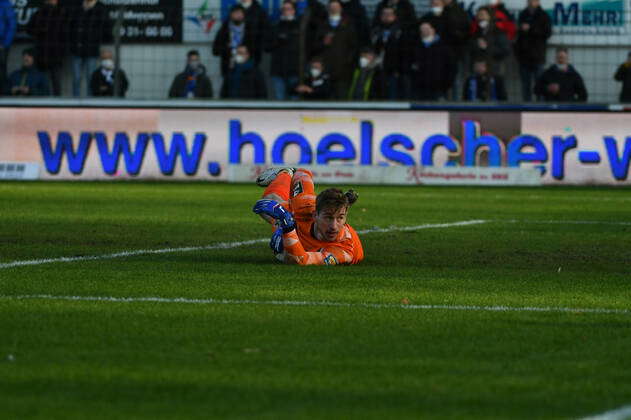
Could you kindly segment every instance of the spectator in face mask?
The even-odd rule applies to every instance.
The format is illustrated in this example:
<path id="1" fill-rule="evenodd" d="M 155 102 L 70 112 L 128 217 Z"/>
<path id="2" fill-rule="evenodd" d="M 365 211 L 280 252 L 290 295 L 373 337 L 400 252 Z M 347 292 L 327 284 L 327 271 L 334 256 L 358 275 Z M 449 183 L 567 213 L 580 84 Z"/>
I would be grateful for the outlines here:
<path id="1" fill-rule="evenodd" d="M 475 62 L 473 66 L 474 70 L 474 74 L 467 78 L 464 87 L 463 100 L 468 101 L 505 101 L 507 98 L 503 77 L 499 76 L 494 76 L 488 73 L 488 64 L 483 59 Z"/>
<path id="2" fill-rule="evenodd" d="M 187 62 L 185 70 L 174 78 L 169 93 L 169 98 L 213 98 L 213 93 L 212 83 L 206 74 L 206 68 L 201 64 L 198 50 L 190 50 L 187 55 Z"/>
<path id="3" fill-rule="evenodd" d="M 436 33 L 441 37 L 441 40 L 445 41 L 447 30 L 447 24 L 446 15 L 442 12 L 444 12 L 444 0 L 431 0 L 431 7 L 430 11 L 421 17 L 421 21 L 430 22 L 432 26 L 436 29 Z"/>
<path id="4" fill-rule="evenodd" d="M 129 87 L 129 83 L 125 73 L 122 69 L 115 70 L 115 65 L 112 52 L 109 50 L 102 50 L 100 58 L 100 67 L 92 74 L 90 86 L 92 96 L 111 96 L 124 97 Z M 115 95 L 115 87 L 116 77 L 118 77 L 118 90 Z"/>
<path id="5" fill-rule="evenodd" d="M 298 84 L 299 72 L 300 48 L 300 22 L 296 17 L 296 12 L 294 4 L 290 1 L 286 1 L 282 4 L 280 21 L 274 26 L 271 37 L 270 46 L 270 50 L 272 55 L 271 66 L 271 79 L 273 87 L 274 100 L 284 100 L 288 98 L 295 99 L 294 88 Z"/>
<path id="6" fill-rule="evenodd" d="M 263 74 L 257 66 L 252 56 L 251 57 L 247 46 L 242 46 L 237 47 L 235 58 L 235 64 L 223 82 L 221 97 L 228 99 L 267 99 L 267 91 L 265 78 Z"/>
<path id="7" fill-rule="evenodd" d="M 319 32 L 314 50 L 321 54 L 324 61 L 325 67 L 329 72 L 333 86 L 334 97 L 338 99 L 346 99 L 350 82 L 358 53 L 358 40 L 354 25 L 351 19 L 342 14 L 342 6 L 340 2 L 336 0 L 332 0 L 329 4 L 328 9 L 328 21 L 322 27 Z"/>
<path id="8" fill-rule="evenodd" d="M 255 60 L 256 65 L 260 65 L 263 50 L 269 41 L 270 29 L 269 18 L 267 13 L 260 4 L 258 0 L 239 0 L 239 4 L 244 8 L 244 14 L 245 24 L 249 27 L 252 34 L 252 42 L 248 46 L 251 57 Z"/>
<path id="9" fill-rule="evenodd" d="M 373 30 L 371 40 L 376 53 L 380 60 L 386 82 L 386 98 L 393 100 L 402 99 L 403 55 L 405 52 L 403 48 L 404 44 L 404 33 L 398 22 L 395 10 L 391 7 L 383 7 L 381 13 L 381 21 Z"/>
<path id="10" fill-rule="evenodd" d="M 491 12 L 487 7 L 480 7 L 476 14 L 476 19 L 473 25 L 473 31 L 472 38 L 470 42 L 470 48 L 471 62 L 483 60 L 488 63 L 490 72 L 495 75 L 503 75 L 505 70 L 504 62 L 511 52 L 509 41 L 505 34 L 496 27 L 493 20 Z"/>
<path id="11" fill-rule="evenodd" d="M 35 60 L 34 50 L 30 49 L 23 50 L 22 61 L 22 67 L 10 74 L 6 90 L 9 95 L 16 96 L 50 96 L 50 91 L 48 81 L 44 74 L 37 69 L 34 64 Z"/>
<path id="12" fill-rule="evenodd" d="M 251 26 L 245 22 L 245 9 L 240 4 L 236 4 L 231 8 L 229 17 L 222 25 L 217 34 L 213 43 L 213 55 L 221 57 L 221 74 L 225 77 L 234 65 L 234 58 L 236 54 L 236 50 L 239 45 L 245 45 L 252 49 L 255 42 L 255 32 Z"/>
<path id="13" fill-rule="evenodd" d="M 358 65 L 354 73 L 348 94 L 348 100 L 355 101 L 379 100 L 385 98 L 385 81 L 382 70 L 379 65 L 375 51 L 371 48 L 365 47 L 361 52 Z"/>
<path id="14" fill-rule="evenodd" d="M 583 102 L 587 101 L 588 95 L 582 77 L 569 62 L 569 54 L 567 48 L 559 47 L 556 51 L 556 63 L 549 67 L 540 77 L 535 86 L 535 94 L 542 98 L 548 102 Z"/>
<path id="15" fill-rule="evenodd" d="M 387 7 L 393 9 L 400 26 L 404 31 L 413 30 L 416 25 L 416 13 L 413 4 L 408 0 L 381 0 L 377 5 L 373 19 L 373 27 L 379 24 L 382 14 L 383 9 Z"/>
<path id="16" fill-rule="evenodd" d="M 331 97 L 331 88 L 330 79 L 328 75 L 325 71 L 323 60 L 320 58 L 316 57 L 311 60 L 309 68 L 309 72 L 304 84 L 301 84 L 295 88 L 296 93 L 300 94 L 303 99 L 310 100 L 329 100 Z"/>
<path id="17" fill-rule="evenodd" d="M 452 86 L 455 73 L 454 60 L 450 50 L 441 40 L 435 29 L 430 22 L 422 22 L 419 27 L 420 39 L 414 46 L 410 46 L 410 51 L 412 55 L 410 68 L 412 75 L 412 98 L 425 101 L 434 101 L 445 97 L 448 89 Z"/>

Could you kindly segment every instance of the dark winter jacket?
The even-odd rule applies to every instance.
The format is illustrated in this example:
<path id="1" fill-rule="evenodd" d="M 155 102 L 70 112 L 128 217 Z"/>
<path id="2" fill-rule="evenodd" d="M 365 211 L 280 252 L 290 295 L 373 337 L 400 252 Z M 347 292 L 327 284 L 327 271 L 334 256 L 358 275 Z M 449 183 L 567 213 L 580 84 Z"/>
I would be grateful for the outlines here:
<path id="1" fill-rule="evenodd" d="M 68 18 L 68 10 L 57 6 L 43 5 L 32 17 L 29 23 L 28 30 L 29 34 L 34 38 L 35 44 L 37 65 L 39 69 L 46 70 L 60 66 L 67 52 Z"/>
<path id="2" fill-rule="evenodd" d="M 418 100 L 435 100 L 444 95 L 448 89 L 452 86 L 455 76 L 455 70 L 454 57 L 450 49 L 439 39 L 430 44 L 426 45 L 420 40 L 412 47 L 413 55 L 410 68 L 411 74 L 411 85 L 412 89 L 411 96 Z"/>
<path id="3" fill-rule="evenodd" d="M 448 25 L 447 19 L 444 12 L 439 15 L 429 12 L 421 17 L 418 23 L 429 22 L 435 28 L 436 32 L 443 40 L 449 37 L 448 30 L 449 30 Z"/>
<path id="4" fill-rule="evenodd" d="M 371 100 L 380 100 L 385 98 L 386 94 L 386 84 L 384 74 L 382 69 L 377 66 L 371 69 L 364 69 L 356 68 L 354 72 L 348 94 L 348 100 L 362 101 Z"/>
<path id="5" fill-rule="evenodd" d="M 0 0 L 0 47 L 7 49 L 12 45 L 17 27 L 16 15 L 12 4 L 10 0 Z"/>
<path id="6" fill-rule="evenodd" d="M 316 78 L 310 76 L 305 80 L 305 84 L 314 90 L 310 93 L 302 93 L 301 96 L 303 99 L 310 100 L 327 100 L 331 99 L 332 95 L 332 88 L 330 78 L 327 74 L 323 74 Z"/>
<path id="7" fill-rule="evenodd" d="M 534 68 L 545 63 L 546 50 L 547 42 L 551 35 L 551 22 L 547 13 L 539 6 L 532 12 L 527 8 L 522 11 L 519 16 L 519 27 L 515 49 L 517 59 L 521 65 Z M 521 25 L 526 23 L 530 25 L 529 31 L 521 31 Z"/>
<path id="8" fill-rule="evenodd" d="M 496 75 L 500 73 L 500 63 L 504 61 L 511 53 L 511 48 L 508 39 L 504 33 L 491 24 L 487 30 L 478 29 L 472 36 L 470 43 L 470 50 L 471 62 L 478 60 L 485 60 L 491 73 Z M 480 38 L 484 39 L 487 44 L 487 49 L 481 49 L 477 43 Z"/>
<path id="9" fill-rule="evenodd" d="M 370 24 L 367 16 L 366 9 L 361 3 L 360 0 L 350 0 L 347 2 L 342 2 L 343 10 L 343 14 L 349 17 L 354 24 L 359 46 L 365 46 L 369 44 L 370 34 Z"/>
<path id="10" fill-rule="evenodd" d="M 6 94 L 12 95 L 12 88 L 20 86 L 26 86 L 30 89 L 26 96 L 50 96 L 50 86 L 47 77 L 33 66 L 29 68 L 22 68 L 13 72 L 9 76 L 5 90 Z M 23 96 L 23 94 L 18 94 L 19 96 Z"/>
<path id="11" fill-rule="evenodd" d="M 397 4 L 390 4 L 392 0 L 381 0 L 377 6 L 375 12 L 373 19 L 373 27 L 379 25 L 381 22 L 380 18 L 383 8 L 389 6 L 394 8 L 397 15 L 397 19 L 402 29 L 407 31 L 416 26 L 416 13 L 413 4 L 408 0 L 399 0 Z"/>
<path id="12" fill-rule="evenodd" d="M 268 42 L 268 38 L 270 33 L 270 26 L 267 12 L 263 9 L 257 0 L 253 0 L 251 6 L 245 10 L 245 24 L 251 28 L 252 44 L 250 51 L 250 56 L 254 58 L 256 65 L 260 64 L 263 51 Z"/>
<path id="13" fill-rule="evenodd" d="M 221 57 L 221 72 L 224 77 L 230 70 L 233 58 L 233 50 L 231 46 L 230 20 L 225 20 L 215 37 L 213 44 L 213 55 Z M 244 30 L 243 37 L 240 44 L 247 46 L 251 56 L 254 56 L 252 52 L 256 50 L 255 33 L 254 29 L 246 22 Z"/>
<path id="14" fill-rule="evenodd" d="M 314 57 L 314 50 L 319 30 L 326 23 L 328 16 L 325 6 L 317 0 L 307 0 L 307 6 L 300 15 L 300 29 L 303 34 L 304 49 L 303 66 L 305 66 L 308 60 Z"/>
<path id="15" fill-rule="evenodd" d="M 102 68 L 97 68 L 93 73 L 91 77 L 90 86 L 91 95 L 97 97 L 101 96 L 108 97 L 124 97 L 129 87 L 129 82 L 125 73 L 121 68 L 116 72 L 112 72 L 108 77 Z M 118 74 L 119 80 L 119 88 L 116 96 L 114 93 L 114 88 L 116 73 Z"/>
<path id="16" fill-rule="evenodd" d="M 501 76 L 473 75 L 467 78 L 464 85 L 463 96 L 463 100 L 468 101 L 503 101 L 507 100 L 507 95 L 504 80 Z"/>
<path id="17" fill-rule="evenodd" d="M 221 98 L 232 99 L 267 99 L 267 94 L 266 81 L 264 75 L 256 65 L 252 58 L 248 62 L 235 65 L 224 79 L 221 94 Z"/>
<path id="18" fill-rule="evenodd" d="M 270 38 L 269 50 L 271 53 L 271 75 L 283 77 L 298 76 L 299 72 L 300 48 L 300 21 L 296 19 L 292 21 L 279 21 L 273 28 Z"/>
<path id="19" fill-rule="evenodd" d="M 354 24 L 348 17 L 343 17 L 337 27 L 333 28 L 328 22 L 320 28 L 317 38 L 315 51 L 317 55 L 321 55 L 326 69 L 336 87 L 336 92 L 346 91 L 347 90 L 338 84 L 349 84 L 353 72 L 358 55 L 358 42 Z M 332 41 L 329 45 L 325 45 L 324 40 L 328 35 L 332 35 Z"/>
<path id="20" fill-rule="evenodd" d="M 98 1 L 93 8 L 86 10 L 80 5 L 73 8 L 70 12 L 69 26 L 70 36 L 70 51 L 72 55 L 83 57 L 98 57 L 100 53 L 100 48 L 102 44 L 111 43 L 113 38 L 113 28 L 106 7 Z"/>
<path id="21" fill-rule="evenodd" d="M 469 38 L 470 20 L 468 15 L 456 0 L 453 0 L 451 4 L 445 6 L 442 14 L 445 18 L 447 23 L 447 30 L 444 37 L 442 37 L 444 43 L 453 49 L 457 50 L 465 46 Z"/>
<path id="22" fill-rule="evenodd" d="M 210 80 L 206 74 L 205 68 L 201 67 L 196 71 L 187 68 L 185 71 L 177 75 L 174 79 L 170 88 L 169 93 L 169 98 L 188 98 L 188 87 L 194 83 L 193 93 L 195 98 L 213 98 L 213 88 Z"/>
<path id="23" fill-rule="evenodd" d="M 545 101 L 552 102 L 586 102 L 588 95 L 582 78 L 573 66 L 569 65 L 567 71 L 561 71 L 555 63 L 547 69 L 541 76 L 537 82 L 534 90 L 536 95 L 543 97 Z M 559 84 L 560 88 L 559 93 L 555 95 L 551 94 L 546 87 L 555 83 Z"/>
<path id="24" fill-rule="evenodd" d="M 622 82 L 622 89 L 619 98 L 620 102 L 627 103 L 631 103 L 631 65 L 628 63 L 622 63 L 617 70 L 614 76 L 615 80 Z"/>
<path id="25" fill-rule="evenodd" d="M 396 22 L 389 26 L 379 25 L 374 28 L 372 34 L 371 39 L 373 47 L 382 60 L 382 68 L 387 75 L 395 75 L 403 73 L 403 57 L 406 52 L 404 48 L 405 44 L 404 33 L 400 26 Z"/>

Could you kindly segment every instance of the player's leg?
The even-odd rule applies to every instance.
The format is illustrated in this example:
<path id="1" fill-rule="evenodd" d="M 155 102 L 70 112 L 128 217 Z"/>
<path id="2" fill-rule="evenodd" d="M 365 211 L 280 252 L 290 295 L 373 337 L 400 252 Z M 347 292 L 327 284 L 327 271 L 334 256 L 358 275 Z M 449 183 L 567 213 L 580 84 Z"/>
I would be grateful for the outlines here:
<path id="1" fill-rule="evenodd" d="M 289 208 L 294 214 L 295 220 L 311 220 L 315 207 L 316 196 L 312 173 L 305 169 L 300 168 L 295 171 L 291 184 L 291 197 L 289 201 Z"/>
<path id="2" fill-rule="evenodd" d="M 293 171 L 287 170 L 279 169 L 267 186 L 262 196 L 262 199 L 268 199 L 276 201 L 289 210 L 290 191 L 292 180 L 292 175 Z M 273 225 L 274 220 L 268 216 L 261 214 L 261 217 L 269 223 Z M 257 184 L 261 185 L 261 184 L 257 178 Z"/>

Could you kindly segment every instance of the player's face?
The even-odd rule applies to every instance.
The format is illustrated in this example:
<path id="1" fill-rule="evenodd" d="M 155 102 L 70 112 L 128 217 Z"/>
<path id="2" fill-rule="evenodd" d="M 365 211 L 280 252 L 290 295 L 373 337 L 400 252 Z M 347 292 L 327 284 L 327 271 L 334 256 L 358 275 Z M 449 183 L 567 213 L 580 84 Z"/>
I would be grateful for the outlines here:
<path id="1" fill-rule="evenodd" d="M 346 206 L 338 209 L 327 208 L 323 210 L 315 215 L 315 228 L 322 241 L 332 242 L 336 240 L 339 234 L 343 229 L 346 223 L 347 211 Z"/>

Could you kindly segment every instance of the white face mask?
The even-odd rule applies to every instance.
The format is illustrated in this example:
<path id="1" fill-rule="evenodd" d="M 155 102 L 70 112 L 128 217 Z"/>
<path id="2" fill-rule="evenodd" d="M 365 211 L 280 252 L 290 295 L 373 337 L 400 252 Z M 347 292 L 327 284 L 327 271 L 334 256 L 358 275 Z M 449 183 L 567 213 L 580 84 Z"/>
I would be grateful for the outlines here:
<path id="1" fill-rule="evenodd" d="M 104 69 L 109 70 L 113 70 L 114 68 L 114 61 L 111 59 L 105 59 L 101 61 L 101 65 Z"/>
<path id="2" fill-rule="evenodd" d="M 443 7 L 437 6 L 435 6 L 431 8 L 433 14 L 436 15 L 441 15 L 443 11 Z"/>
<path id="3" fill-rule="evenodd" d="M 429 42 L 433 41 L 434 37 L 433 35 L 431 36 L 422 37 L 422 41 L 425 43 L 431 43 Z"/>
<path id="4" fill-rule="evenodd" d="M 364 57 L 360 57 L 359 62 L 360 69 L 361 68 L 366 68 L 370 64 L 370 60 L 368 58 Z"/>
<path id="5" fill-rule="evenodd" d="M 330 15 L 329 17 L 329 21 L 331 24 L 335 24 L 335 25 L 339 23 L 341 19 L 341 15 L 337 14 L 339 15 Z"/>
<path id="6" fill-rule="evenodd" d="M 568 67 L 568 64 L 557 64 L 557 67 L 562 71 L 567 71 Z"/>
<path id="7" fill-rule="evenodd" d="M 316 68 L 311 68 L 310 71 L 311 76 L 315 79 L 319 77 L 322 73 L 322 72 L 320 69 Z"/>
<path id="8" fill-rule="evenodd" d="M 501 2 L 498 0 L 489 0 L 489 4 L 492 6 L 495 6 L 499 4 Z"/>
<path id="9" fill-rule="evenodd" d="M 246 57 L 240 54 L 237 54 L 235 57 L 235 62 L 238 64 L 242 64 L 246 62 Z"/>
<path id="10" fill-rule="evenodd" d="M 281 15 L 280 19 L 283 21 L 293 21 L 295 19 L 295 15 Z"/>
<path id="11" fill-rule="evenodd" d="M 488 28 L 489 24 L 489 21 L 487 20 L 482 20 L 478 22 L 479 27 L 483 29 L 484 29 Z"/>
<path id="12" fill-rule="evenodd" d="M 240 2 L 242 6 L 246 9 L 247 9 L 252 5 L 252 1 L 243 1 L 243 0 Z"/>

